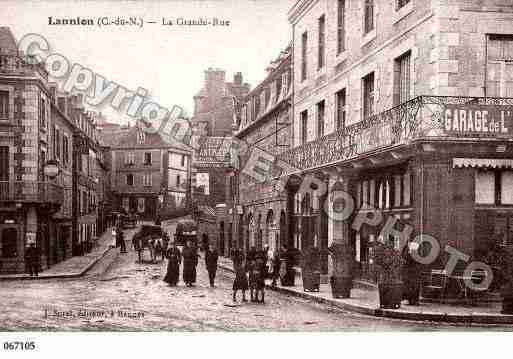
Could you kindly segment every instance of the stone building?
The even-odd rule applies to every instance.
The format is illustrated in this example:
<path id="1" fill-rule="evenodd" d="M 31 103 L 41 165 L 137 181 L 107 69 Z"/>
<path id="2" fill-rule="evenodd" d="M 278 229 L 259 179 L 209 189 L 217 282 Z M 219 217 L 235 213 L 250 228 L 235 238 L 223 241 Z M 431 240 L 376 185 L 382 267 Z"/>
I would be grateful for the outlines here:
<path id="1" fill-rule="evenodd" d="M 241 103 L 238 126 L 234 134 L 234 139 L 243 144 L 247 151 L 253 153 L 261 151 L 267 155 L 276 156 L 290 148 L 292 131 L 291 120 L 291 114 L 292 88 L 291 84 L 292 68 L 292 47 L 288 46 L 276 59 L 269 64 L 266 78 L 245 96 Z M 220 232 L 224 229 L 231 245 L 226 252 L 233 247 L 244 249 L 255 247 L 261 249 L 266 245 L 273 251 L 280 248 L 280 241 L 288 236 L 286 218 L 287 208 L 286 193 L 276 186 L 273 180 L 267 179 L 262 180 L 248 173 L 245 168 L 236 168 L 227 177 L 229 193 L 235 198 L 231 202 L 231 213 L 226 224 L 222 222 L 219 227 Z"/>
<path id="2" fill-rule="evenodd" d="M 286 187 L 291 211 L 287 215 L 291 224 L 290 244 L 302 251 L 312 244 L 312 239 L 327 236 L 327 245 L 337 240 L 351 245 L 362 278 L 375 280 L 372 262 L 372 244 L 378 239 L 386 221 L 390 219 L 400 221 L 398 232 L 410 225 L 413 229 L 412 236 L 430 234 L 444 249 L 447 244 L 475 259 L 483 259 L 494 245 L 511 244 L 512 213 L 510 207 L 513 184 L 512 109 L 513 97 L 513 65 L 513 7 L 503 1 L 489 0 L 420 1 L 414 0 L 389 1 L 363 0 L 357 1 L 299 0 L 288 11 L 293 33 L 293 91 L 293 148 L 278 156 L 277 160 L 286 162 L 298 176 L 290 177 Z M 383 221 L 354 230 L 351 221 L 336 220 L 334 190 L 346 191 L 354 198 L 356 209 L 364 212 L 377 207 L 383 214 Z M 299 189 L 306 175 L 312 175 L 319 185 Z M 448 256 L 445 252 L 430 265 L 439 268 L 446 263 Z M 401 234 L 388 239 L 398 246 Z M 304 226 L 313 219 L 318 225 Z"/>
<path id="3" fill-rule="evenodd" d="M 227 214 L 226 209 L 228 187 L 226 182 L 228 168 L 230 163 L 227 159 L 227 155 L 230 151 L 232 144 L 231 137 L 202 136 L 193 136 L 193 143 L 194 151 L 192 159 L 192 199 L 195 211 L 194 219 L 198 222 L 198 236 L 203 243 L 214 242 L 223 237 L 219 235 L 217 223 L 223 222 Z"/>
<path id="4" fill-rule="evenodd" d="M 142 129 L 144 125 L 138 120 L 134 126 L 116 130 L 116 136 L 112 136 L 112 130 L 101 134 L 103 145 L 110 148 L 111 156 L 111 177 L 113 208 L 123 209 L 128 213 L 136 213 L 146 219 L 154 220 L 159 213 L 186 207 L 190 185 L 190 147 L 175 140 L 172 144 L 163 139 L 159 133 L 148 133 Z"/>
<path id="5" fill-rule="evenodd" d="M 221 69 L 208 68 L 205 72 L 205 82 L 199 93 L 194 96 L 194 113 L 191 122 L 196 134 L 203 136 L 231 136 L 233 128 L 234 110 L 234 100 L 238 101 L 249 92 L 250 85 L 243 82 L 243 74 L 239 72 L 234 75 L 233 82 L 226 82 L 226 72 Z"/>
<path id="6" fill-rule="evenodd" d="M 81 169 L 86 168 L 90 171 L 95 167 L 85 157 L 94 156 L 99 146 L 95 136 L 94 113 L 86 112 L 82 105 L 80 95 L 60 94 L 55 84 L 50 83 L 44 66 L 18 52 L 15 40 L 9 28 L 1 27 L 0 32 L 0 252 L 1 272 L 10 273 L 25 271 L 24 254 L 27 244 L 35 242 L 41 253 L 41 267 L 44 269 L 74 254 L 81 254 L 89 247 L 84 244 L 94 236 L 100 235 L 95 225 L 98 217 L 95 204 L 98 195 L 97 178 L 90 172 L 82 174 Z M 50 162 L 58 170 L 53 178 L 49 177 Z M 87 208 L 87 213 L 80 212 L 82 208 Z"/>

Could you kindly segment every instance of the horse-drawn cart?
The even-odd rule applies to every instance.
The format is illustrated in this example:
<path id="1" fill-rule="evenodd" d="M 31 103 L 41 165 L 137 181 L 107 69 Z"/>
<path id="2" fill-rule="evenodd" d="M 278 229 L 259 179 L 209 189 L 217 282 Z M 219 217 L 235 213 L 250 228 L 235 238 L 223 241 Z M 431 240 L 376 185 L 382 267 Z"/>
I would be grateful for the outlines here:
<path id="1" fill-rule="evenodd" d="M 191 241 L 193 246 L 197 247 L 198 243 L 197 236 L 197 232 L 198 228 L 197 224 L 194 220 L 185 219 L 178 221 L 176 228 L 175 235 L 175 243 L 178 245 L 184 245 L 187 241 Z"/>
<path id="2" fill-rule="evenodd" d="M 150 253 L 151 262 L 155 262 L 158 255 L 160 255 L 162 260 L 164 259 L 164 255 L 169 241 L 167 234 L 164 232 L 160 226 L 150 225 L 142 225 L 139 231 L 135 233 L 132 240 L 134 249 L 138 252 L 138 258 L 139 262 L 142 262 L 145 249 L 148 249 Z"/>

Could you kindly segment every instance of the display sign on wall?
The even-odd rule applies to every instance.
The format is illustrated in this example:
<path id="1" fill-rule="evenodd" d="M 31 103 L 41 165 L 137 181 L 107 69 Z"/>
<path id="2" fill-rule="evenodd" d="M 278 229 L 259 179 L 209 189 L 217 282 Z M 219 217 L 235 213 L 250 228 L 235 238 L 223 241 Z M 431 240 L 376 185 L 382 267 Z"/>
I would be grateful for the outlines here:
<path id="1" fill-rule="evenodd" d="M 203 186 L 205 195 L 209 195 L 209 173 L 197 173 L 196 176 L 196 186 L 199 187 Z"/>
<path id="2" fill-rule="evenodd" d="M 513 132 L 513 106 L 500 106 L 460 105 L 447 105 L 444 114 L 444 121 L 445 129 L 448 134 L 461 135 L 479 135 L 502 136 L 511 136 Z"/>

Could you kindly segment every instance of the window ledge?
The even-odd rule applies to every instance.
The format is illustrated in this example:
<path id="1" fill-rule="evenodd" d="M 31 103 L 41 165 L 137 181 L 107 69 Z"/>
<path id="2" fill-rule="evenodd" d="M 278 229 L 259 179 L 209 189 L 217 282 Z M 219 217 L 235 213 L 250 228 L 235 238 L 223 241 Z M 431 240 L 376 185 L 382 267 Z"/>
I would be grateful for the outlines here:
<path id="1" fill-rule="evenodd" d="M 375 27 L 374 29 L 369 32 L 363 36 L 361 46 L 362 47 L 369 43 L 369 42 L 373 40 L 377 37 L 377 32 Z"/>
<path id="2" fill-rule="evenodd" d="M 393 22 L 394 24 L 398 22 L 408 15 L 414 11 L 413 1 L 410 1 L 408 4 L 397 10 L 396 11 L 395 16 Z"/>

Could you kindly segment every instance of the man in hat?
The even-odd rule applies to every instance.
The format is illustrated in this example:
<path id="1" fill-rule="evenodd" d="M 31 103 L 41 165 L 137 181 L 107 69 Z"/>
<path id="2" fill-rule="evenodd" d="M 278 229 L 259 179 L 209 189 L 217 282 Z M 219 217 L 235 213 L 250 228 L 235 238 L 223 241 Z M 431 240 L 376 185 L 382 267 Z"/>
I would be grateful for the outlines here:
<path id="1" fill-rule="evenodd" d="M 40 263 L 40 257 L 39 248 L 36 247 L 35 242 L 30 242 L 30 243 L 25 252 L 25 260 L 27 267 L 29 273 L 31 277 L 37 277 L 38 275 Z"/>

